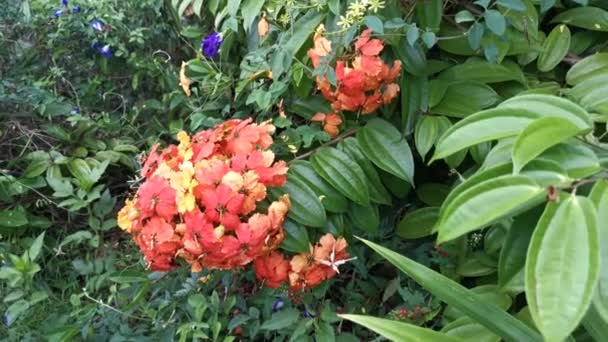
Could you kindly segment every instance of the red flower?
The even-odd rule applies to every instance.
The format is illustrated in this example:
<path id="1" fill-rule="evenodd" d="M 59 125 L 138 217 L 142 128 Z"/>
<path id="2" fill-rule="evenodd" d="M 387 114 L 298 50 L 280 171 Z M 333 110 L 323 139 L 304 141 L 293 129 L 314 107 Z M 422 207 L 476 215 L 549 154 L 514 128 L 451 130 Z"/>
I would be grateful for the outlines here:
<path id="1" fill-rule="evenodd" d="M 230 187 L 224 184 L 220 184 L 216 189 L 205 189 L 202 194 L 202 203 L 205 208 L 205 213 L 212 222 L 221 223 L 228 230 L 233 230 L 237 228 L 240 223 L 240 219 L 238 215 L 240 214 L 244 198 L 242 194 L 235 193 Z"/>
<path id="2" fill-rule="evenodd" d="M 160 216 L 168 221 L 172 220 L 173 216 L 177 214 L 176 197 L 176 191 L 162 178 L 158 176 L 154 176 L 141 186 L 138 192 L 138 198 L 136 206 L 140 213 L 141 218 L 147 218 L 156 215 Z"/>
<path id="3" fill-rule="evenodd" d="M 277 252 L 273 252 L 268 255 L 260 257 L 254 260 L 254 266 L 256 274 L 256 278 L 260 281 L 265 281 L 265 285 L 272 288 L 277 288 L 288 279 L 289 261 L 284 258 L 283 255 Z"/>

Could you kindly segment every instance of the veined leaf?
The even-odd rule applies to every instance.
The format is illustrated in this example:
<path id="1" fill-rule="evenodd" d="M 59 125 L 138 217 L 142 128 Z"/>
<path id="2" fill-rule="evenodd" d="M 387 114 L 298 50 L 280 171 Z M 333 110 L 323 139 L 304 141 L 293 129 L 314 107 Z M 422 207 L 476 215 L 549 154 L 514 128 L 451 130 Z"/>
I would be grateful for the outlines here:
<path id="1" fill-rule="evenodd" d="M 396 230 L 397 235 L 406 239 L 415 239 L 427 236 L 436 232 L 435 228 L 439 215 L 439 208 L 435 207 L 424 207 L 407 214 L 400 222 Z"/>
<path id="2" fill-rule="evenodd" d="M 608 31 L 608 12 L 600 8 L 589 6 L 583 7 L 576 7 L 560 13 L 551 20 L 552 23 L 562 23 L 577 27 L 579 27 L 594 31 Z"/>
<path id="3" fill-rule="evenodd" d="M 593 299 L 593 307 L 602 318 L 605 325 L 608 325 L 608 181 L 604 180 L 598 180 L 594 186 L 589 196 L 596 208 L 597 212 L 597 218 L 599 233 L 600 254 L 601 258 L 600 262 L 601 266 L 600 274 L 598 284 Z"/>
<path id="4" fill-rule="evenodd" d="M 360 147 L 365 156 L 371 160 L 378 167 L 412 184 L 414 175 L 414 165 L 412 153 L 405 139 L 395 127 L 386 121 L 379 119 L 371 119 L 357 134 L 357 138 Z"/>
<path id="5" fill-rule="evenodd" d="M 431 108 L 432 113 L 443 114 L 449 116 L 461 118 L 489 107 L 495 104 L 500 98 L 498 94 L 490 87 L 484 83 L 473 81 L 458 81 L 451 82 L 447 88 L 443 97 L 439 103 Z M 468 100 L 463 101 L 464 97 Z"/>
<path id="6" fill-rule="evenodd" d="M 371 200 L 376 203 L 390 205 L 392 201 L 391 195 L 383 184 L 377 171 L 371 162 L 363 154 L 356 138 L 350 137 L 338 143 L 338 148 L 344 152 L 362 168 L 366 178 Z"/>
<path id="7" fill-rule="evenodd" d="M 345 153 L 334 148 L 325 147 L 318 150 L 310 159 L 312 166 L 319 175 L 345 196 L 355 202 L 361 205 L 369 205 L 369 194 L 366 182 L 365 174 L 358 164 L 349 157 Z"/>
<path id="8" fill-rule="evenodd" d="M 478 297 L 486 302 L 495 304 L 502 309 L 506 310 L 510 308 L 512 304 L 512 298 L 507 294 L 500 292 L 499 288 L 495 285 L 482 285 L 470 289 L 471 292 L 475 293 Z M 463 313 L 454 307 L 448 305 L 444 311 L 443 316 L 447 319 L 451 320 L 455 320 L 463 316 Z"/>
<path id="9" fill-rule="evenodd" d="M 351 220 L 354 227 L 366 232 L 378 232 L 380 224 L 380 220 L 377 206 L 373 205 L 361 206 L 351 201 L 348 214 Z"/>
<path id="10" fill-rule="evenodd" d="M 422 116 L 418 121 L 416 125 L 414 137 L 416 148 L 418 152 L 423 159 L 434 144 L 439 135 L 437 121 L 436 117 L 430 116 Z"/>
<path id="11" fill-rule="evenodd" d="M 515 318 L 511 316 L 499 307 L 481 300 L 474 293 L 450 279 L 410 259 L 379 245 L 364 239 L 359 239 L 403 272 L 412 278 L 419 284 L 439 299 L 456 308 L 493 332 L 508 341 L 542 341 L 540 335 Z"/>
<path id="12" fill-rule="evenodd" d="M 559 64 L 567 54 L 569 50 L 571 38 L 571 34 L 570 31 L 566 25 L 558 25 L 550 33 L 543 43 L 542 48 L 537 61 L 537 66 L 540 71 L 546 72 L 551 70 Z"/>
<path id="13" fill-rule="evenodd" d="M 498 108 L 507 108 L 519 110 L 529 110 L 534 112 L 541 116 L 545 116 L 558 117 L 570 120 L 581 130 L 588 130 L 592 128 L 592 123 L 589 114 L 581 107 L 572 101 L 552 95 L 529 94 L 513 97 L 501 103 Z"/>
<path id="14" fill-rule="evenodd" d="M 445 325 L 441 330 L 441 332 L 449 336 L 461 338 L 464 341 L 489 342 L 496 342 L 500 341 L 500 337 L 490 331 L 490 330 L 466 316 L 463 316 Z"/>
<path id="15" fill-rule="evenodd" d="M 298 224 L 290 220 L 286 220 L 283 225 L 283 228 L 286 234 L 284 239 L 281 244 L 281 248 L 290 252 L 297 253 L 305 253 L 309 252 L 309 245 L 310 243 L 308 233 L 305 227 Z"/>
<path id="16" fill-rule="evenodd" d="M 331 212 L 341 213 L 346 211 L 348 207 L 348 202 L 346 198 L 335 190 L 331 185 L 324 180 L 315 172 L 309 161 L 298 160 L 291 163 L 288 173 L 288 178 L 298 178 L 299 181 L 306 183 L 315 194 L 319 197 L 321 202 L 326 209 Z"/>
<path id="17" fill-rule="evenodd" d="M 608 53 L 597 53 L 585 58 L 577 63 L 571 67 L 566 75 L 566 80 L 568 84 L 572 85 L 576 85 L 580 83 L 590 76 L 597 75 L 598 71 L 608 67 Z"/>
<path id="18" fill-rule="evenodd" d="M 547 187 L 550 186 L 563 186 L 568 185 L 573 181 L 568 175 L 567 170 L 557 163 L 546 159 L 536 159 L 526 164 L 520 172 L 521 175 L 529 177 L 541 186 Z"/>
<path id="19" fill-rule="evenodd" d="M 360 315 L 340 314 L 339 317 L 359 324 L 379 334 L 392 341 L 399 342 L 403 341 L 422 342 L 461 342 L 466 341 L 459 338 L 445 335 L 439 332 L 403 322 L 367 316 Z"/>
<path id="20" fill-rule="evenodd" d="M 524 291 L 524 270 L 528 246 L 533 232 L 542 211 L 533 209 L 516 217 L 510 227 L 507 233 L 504 244 L 500 252 L 498 268 L 498 285 L 502 291 L 513 293 L 519 293 Z"/>
<path id="21" fill-rule="evenodd" d="M 549 202 L 534 231 L 527 254 L 525 270 L 525 281 L 526 297 L 530 311 L 535 323 L 547 341 L 563 341 L 578 326 L 589 306 L 598 280 L 600 256 L 599 251 L 597 214 L 593 203 L 587 198 L 573 195 L 569 195 L 558 203 Z"/>
<path id="22" fill-rule="evenodd" d="M 438 243 L 449 241 L 475 230 L 480 229 L 498 219 L 539 203 L 544 197 L 545 190 L 527 177 L 512 175 L 505 175 L 482 182 L 461 193 L 450 202 L 445 201 L 437 228 L 438 234 Z"/>
<path id="23" fill-rule="evenodd" d="M 429 164 L 435 160 L 444 158 L 466 148 L 486 141 L 490 141 L 516 135 L 535 119 L 539 117 L 537 113 L 527 110 L 514 110 L 499 107 L 479 112 L 469 116 L 458 122 L 447 130 L 439 139 L 436 145 L 435 152 Z"/>
<path id="24" fill-rule="evenodd" d="M 476 81 L 484 83 L 492 83 L 510 81 L 517 81 L 521 83 L 525 83 L 525 78 L 522 71 L 519 69 L 510 68 L 502 64 L 495 64 L 483 61 L 471 61 L 469 62 L 456 65 L 442 72 L 439 76 L 440 79 L 449 80 L 467 80 Z"/>
<path id="25" fill-rule="evenodd" d="M 535 120 L 524 129 L 518 136 L 513 146 L 513 151 L 512 155 L 514 168 L 514 172 L 518 173 L 522 168 L 525 165 L 550 147 L 555 145 L 577 135 L 581 130 L 569 120 L 558 117 L 544 117 Z"/>
<path id="26" fill-rule="evenodd" d="M 550 148 L 538 157 L 539 160 L 549 160 L 557 163 L 567 171 L 568 176 L 574 179 L 587 177 L 593 175 L 601 170 L 600 162 L 593 150 L 586 146 L 573 140 L 568 142 L 559 144 Z"/>
<path id="27" fill-rule="evenodd" d="M 420 27 L 424 29 L 428 28 L 433 32 L 439 31 L 443 10 L 443 0 L 431 0 L 429 1 L 418 2 L 416 6 L 416 15 L 418 19 L 418 23 Z"/>
<path id="28" fill-rule="evenodd" d="M 326 220 L 326 215 L 325 210 L 318 197 L 308 185 L 296 178 L 288 178 L 287 182 L 282 189 L 289 195 L 291 206 L 288 216 L 291 219 L 302 224 L 313 227 L 323 227 Z"/>
<path id="29" fill-rule="evenodd" d="M 292 33 L 287 35 L 282 41 L 285 41 L 281 45 L 283 49 L 291 55 L 295 55 L 314 31 L 325 16 L 321 13 L 311 10 L 298 19 L 294 24 Z"/>

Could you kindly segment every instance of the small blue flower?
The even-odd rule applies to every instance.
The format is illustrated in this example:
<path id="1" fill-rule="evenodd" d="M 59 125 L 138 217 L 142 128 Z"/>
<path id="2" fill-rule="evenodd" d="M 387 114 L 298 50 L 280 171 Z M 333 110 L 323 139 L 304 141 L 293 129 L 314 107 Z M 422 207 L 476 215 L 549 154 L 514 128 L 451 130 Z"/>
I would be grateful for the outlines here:
<path id="1" fill-rule="evenodd" d="M 104 30 L 105 29 L 105 25 L 101 21 L 97 19 L 94 19 L 90 21 L 90 26 L 95 30 L 100 32 Z"/>
<path id="2" fill-rule="evenodd" d="M 80 13 L 81 11 L 81 7 L 80 5 L 76 5 L 75 7 L 74 5 L 72 12 L 75 13 Z"/>
<path id="3" fill-rule="evenodd" d="M 80 109 L 76 107 L 73 107 L 71 111 L 72 114 L 80 114 Z"/>
<path id="4" fill-rule="evenodd" d="M 201 45 L 202 50 L 204 55 L 210 58 L 214 58 L 217 57 L 221 44 L 223 40 L 220 34 L 216 32 L 212 32 L 212 33 L 208 35 L 202 40 Z"/>
<path id="5" fill-rule="evenodd" d="M 279 311 L 283 308 L 284 304 L 284 301 L 282 299 L 278 299 L 274 304 L 273 307 L 273 312 L 275 312 Z"/>
<path id="6" fill-rule="evenodd" d="M 112 57 L 113 55 L 110 45 L 105 45 L 101 47 L 98 50 L 104 58 L 108 59 Z"/>
<path id="7" fill-rule="evenodd" d="M 62 9 L 56 9 L 55 11 L 54 9 L 53 16 L 55 18 L 59 18 L 62 14 L 63 16 L 64 10 Z"/>
<path id="8" fill-rule="evenodd" d="M 311 314 L 307 309 L 308 308 L 304 308 L 304 309 L 303 313 L 305 317 L 310 318 L 314 317 L 315 316 Z"/>
<path id="9" fill-rule="evenodd" d="M 62 0 L 61 3 L 63 6 L 67 7 L 68 5 L 68 0 Z"/>
<path id="10" fill-rule="evenodd" d="M 2 316 L 2 322 L 5 326 L 9 326 L 10 322 L 10 321 L 9 317 L 7 313 L 4 313 Z"/>

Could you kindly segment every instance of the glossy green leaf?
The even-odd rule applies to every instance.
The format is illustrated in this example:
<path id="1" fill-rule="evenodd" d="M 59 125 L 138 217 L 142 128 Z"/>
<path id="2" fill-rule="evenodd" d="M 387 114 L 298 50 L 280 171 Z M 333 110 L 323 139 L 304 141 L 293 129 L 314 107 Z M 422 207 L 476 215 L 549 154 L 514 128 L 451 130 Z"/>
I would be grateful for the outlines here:
<path id="1" fill-rule="evenodd" d="M 362 168 L 366 178 L 371 201 L 376 203 L 390 205 L 392 201 L 391 195 L 383 184 L 376 169 L 370 161 L 363 154 L 356 138 L 350 137 L 338 143 L 338 148 L 344 152 Z"/>
<path id="2" fill-rule="evenodd" d="M 446 335 L 460 338 L 464 341 L 491 342 L 499 342 L 501 338 L 488 329 L 468 317 L 464 316 L 457 319 L 445 325 L 440 331 Z"/>
<path id="3" fill-rule="evenodd" d="M 283 191 L 289 195 L 291 206 L 287 217 L 301 224 L 313 227 L 323 227 L 326 220 L 326 216 L 325 209 L 321 203 L 318 196 L 314 192 L 307 184 L 297 178 L 288 178 L 288 180 L 283 187 Z"/>
<path id="4" fill-rule="evenodd" d="M 409 44 L 406 39 L 402 39 L 398 47 L 395 48 L 395 52 L 403 64 L 403 69 L 409 73 L 413 75 L 420 76 L 424 76 L 425 74 L 427 62 L 426 55 L 424 50 L 418 42 L 412 45 Z"/>
<path id="5" fill-rule="evenodd" d="M 490 87 L 483 83 L 474 81 L 456 81 L 449 84 L 441 101 L 436 105 L 431 107 L 431 111 L 437 114 L 441 114 L 454 117 L 464 117 L 494 105 L 500 98 L 498 94 Z M 468 100 L 463 101 L 464 97 Z"/>
<path id="6" fill-rule="evenodd" d="M 481 299 L 486 302 L 494 304 L 504 310 L 506 310 L 510 308 L 512 304 L 512 299 L 508 294 L 502 293 L 496 285 L 482 285 L 470 289 L 470 291 L 474 293 Z M 463 313 L 454 307 L 449 305 L 445 309 L 443 314 L 445 318 L 452 320 L 457 319 L 463 315 Z"/>
<path id="7" fill-rule="evenodd" d="M 380 221 L 379 214 L 377 206 L 371 205 L 362 206 L 355 203 L 351 201 L 349 208 L 348 215 L 351 220 L 354 227 L 363 231 L 372 233 L 379 231 Z"/>
<path id="8" fill-rule="evenodd" d="M 596 7 L 586 6 L 584 7 L 575 7 L 560 13 L 551 20 L 552 23 L 562 23 L 594 31 L 608 31 L 608 13 L 606 10 Z"/>
<path id="9" fill-rule="evenodd" d="M 526 10 L 526 6 L 522 0 L 498 0 L 497 3 L 502 6 L 518 12 L 524 11 Z"/>
<path id="10" fill-rule="evenodd" d="M 28 224 L 27 213 L 23 207 L 19 206 L 12 209 L 4 209 L 0 210 L 0 227 L 6 227 L 15 228 L 24 226 Z"/>
<path id="11" fill-rule="evenodd" d="M 590 76 L 597 75 L 599 71 L 603 69 L 608 67 L 608 53 L 597 53 L 585 58 L 577 63 L 571 67 L 566 75 L 566 80 L 568 84 L 572 85 L 576 85 L 582 82 Z"/>
<path id="12" fill-rule="evenodd" d="M 285 238 L 281 244 L 281 249 L 291 252 L 296 253 L 309 253 L 309 246 L 310 242 L 309 238 L 308 233 L 305 227 L 294 222 L 290 220 L 286 220 L 283 225 L 283 229 L 285 232 Z"/>
<path id="13" fill-rule="evenodd" d="M 585 328 L 589 335 L 596 341 L 603 341 L 608 335 L 608 323 L 598 311 L 596 306 L 591 306 L 588 310 L 584 318 L 583 319 L 582 324 Z"/>
<path id="14" fill-rule="evenodd" d="M 513 317 L 497 306 L 479 299 L 476 294 L 450 279 L 408 258 L 370 241 L 359 239 L 371 248 L 435 296 L 449 305 L 453 306 L 507 341 L 542 341 L 541 337 L 533 330 Z"/>
<path id="15" fill-rule="evenodd" d="M 431 108 L 437 105 L 443 98 L 446 92 L 450 82 L 438 79 L 434 79 L 429 81 L 429 95 L 428 104 Z"/>
<path id="16" fill-rule="evenodd" d="M 486 141 L 490 141 L 516 135 L 536 118 L 539 117 L 537 113 L 525 110 L 521 110 L 515 111 L 508 108 L 492 108 L 494 109 L 485 110 L 471 115 L 458 122 L 447 130 L 439 139 L 436 145 L 435 151 L 431 161 L 444 158 L 466 148 Z"/>
<path id="17" fill-rule="evenodd" d="M 401 128 L 405 135 L 409 135 L 414 131 L 416 123 L 422 111 L 426 111 L 428 108 L 429 96 L 429 84 L 427 76 L 415 76 L 404 72 L 401 78 L 401 120 Z"/>
<path id="18" fill-rule="evenodd" d="M 406 213 L 406 215 L 397 226 L 396 231 L 397 235 L 405 239 L 415 239 L 427 236 L 436 232 L 435 228 L 439 215 L 439 208 L 435 207 L 428 207 L 424 208 L 418 209 L 410 213 Z"/>
<path id="19" fill-rule="evenodd" d="M 338 192 L 328 183 L 316 173 L 310 163 L 309 161 L 298 160 L 291 163 L 288 173 L 288 179 L 296 178 L 300 181 L 306 183 L 315 194 L 320 198 L 321 202 L 326 209 L 331 212 L 341 213 L 346 211 L 348 207 L 348 202 L 346 198 Z"/>
<path id="20" fill-rule="evenodd" d="M 475 230 L 480 229 L 498 219 L 508 215 L 512 215 L 523 209 L 539 203 L 544 197 L 545 190 L 527 177 L 511 175 L 505 175 L 479 183 L 462 192 L 450 202 L 444 203 L 438 225 L 438 243 L 449 241 Z M 486 205 L 490 202 L 494 205 Z"/>
<path id="21" fill-rule="evenodd" d="M 566 25 L 558 25 L 552 30 L 543 43 L 541 51 L 537 60 L 537 66 L 540 71 L 546 72 L 551 70 L 559 64 L 567 54 L 570 47 L 571 35 L 570 31 Z"/>
<path id="22" fill-rule="evenodd" d="M 485 252 L 474 252 L 467 255 L 461 261 L 456 269 L 457 274 L 463 277 L 471 277 L 475 278 L 495 274 L 497 270 L 497 261 L 484 253 Z"/>
<path id="23" fill-rule="evenodd" d="M 581 131 L 578 127 L 570 121 L 559 117 L 544 117 L 535 120 L 526 127 L 517 137 L 514 143 L 512 156 L 515 173 L 519 172 L 523 166 L 541 154 L 549 148 L 577 135 Z"/>
<path id="24" fill-rule="evenodd" d="M 466 63 L 458 64 L 442 72 L 439 76 L 440 79 L 451 80 L 467 80 L 476 81 L 484 83 L 492 83 L 510 81 L 517 81 L 525 84 L 525 78 L 522 71 L 519 69 L 515 70 L 503 64 L 494 64 L 483 61 L 471 61 Z"/>
<path id="25" fill-rule="evenodd" d="M 608 325 L 608 267 L 605 266 L 608 265 L 608 181 L 604 180 L 598 180 L 594 186 L 589 196 L 597 211 L 597 219 L 599 232 L 600 260 L 601 267 L 599 279 L 593 299 L 594 310 L 600 315 L 605 325 Z"/>
<path id="26" fill-rule="evenodd" d="M 416 148 L 421 157 L 424 159 L 426 155 L 434 145 L 439 135 L 438 125 L 437 118 L 432 116 L 424 116 L 419 119 L 415 129 L 414 141 L 415 141 Z"/>
<path id="27" fill-rule="evenodd" d="M 412 153 L 405 139 L 395 127 L 386 121 L 379 119 L 371 119 L 357 134 L 357 138 L 360 147 L 365 156 L 371 160 L 378 167 L 396 176 L 413 184 L 414 170 L 414 165 Z"/>
<path id="28" fill-rule="evenodd" d="M 427 28 L 434 32 L 438 32 L 442 17 L 443 11 L 443 0 L 430 0 L 417 3 L 416 8 L 417 23 L 421 28 L 425 29 Z"/>
<path id="29" fill-rule="evenodd" d="M 334 148 L 325 147 L 318 150 L 310 159 L 311 165 L 318 174 L 336 189 L 346 197 L 361 205 L 369 205 L 369 193 L 366 184 L 366 178 L 364 173 L 360 166 L 345 153 Z"/>
<path id="30" fill-rule="evenodd" d="M 39 255 L 42 249 L 45 233 L 46 232 L 43 232 L 33 241 L 28 250 L 28 254 L 30 261 L 35 261 Z"/>
<path id="31" fill-rule="evenodd" d="M 279 330 L 290 326 L 296 323 L 300 315 L 299 311 L 293 307 L 289 309 L 285 309 L 278 312 L 272 314 L 271 318 L 266 321 L 261 325 L 260 329 L 265 330 Z"/>
<path id="32" fill-rule="evenodd" d="M 527 254 L 525 269 L 525 281 L 526 297 L 531 314 L 537 326 L 547 341 L 563 341 L 578 326 L 589 306 L 598 280 L 600 256 L 599 251 L 597 214 L 593 203 L 587 198 L 573 195 L 569 195 L 558 202 L 549 202 L 534 231 Z"/>
<path id="33" fill-rule="evenodd" d="M 425 183 L 416 188 L 416 195 L 421 201 L 427 205 L 440 207 L 449 194 L 451 190 L 450 186 L 444 184 L 438 183 Z"/>
<path id="34" fill-rule="evenodd" d="M 535 159 L 525 165 L 520 172 L 520 174 L 531 178 L 538 184 L 545 187 L 552 186 L 568 186 L 573 181 L 568 175 L 567 170 L 557 163 L 553 161 L 545 159 Z"/>
<path id="35" fill-rule="evenodd" d="M 436 331 L 403 322 L 379 318 L 369 316 L 345 314 L 339 315 L 339 317 L 359 324 L 367 328 L 392 341 L 399 342 L 403 341 L 422 342 L 452 342 L 465 341 L 459 338 L 446 335 Z"/>
<path id="36" fill-rule="evenodd" d="M 601 170 L 600 162 L 596 154 L 589 147 L 572 140 L 566 143 L 559 144 L 549 149 L 539 156 L 538 159 L 549 160 L 558 164 L 566 170 L 569 177 L 574 179 L 587 177 L 593 175 Z"/>
<path id="37" fill-rule="evenodd" d="M 524 291 L 524 270 L 528 246 L 533 232 L 541 213 L 539 209 L 533 209 L 516 217 L 510 227 L 507 233 L 504 244 L 500 252 L 498 268 L 498 285 L 502 291 L 514 293 L 519 293 Z"/>
<path id="38" fill-rule="evenodd" d="M 376 16 L 365 16 L 364 19 L 366 26 L 372 30 L 374 32 L 378 34 L 384 34 L 384 27 L 382 21 Z"/>
<path id="39" fill-rule="evenodd" d="M 294 23 L 292 31 L 288 33 L 282 41 L 285 42 L 279 46 L 291 55 L 295 55 L 313 33 L 324 17 L 324 14 L 314 11 L 308 11 Z M 259 12 L 255 12 L 256 16 Z"/>

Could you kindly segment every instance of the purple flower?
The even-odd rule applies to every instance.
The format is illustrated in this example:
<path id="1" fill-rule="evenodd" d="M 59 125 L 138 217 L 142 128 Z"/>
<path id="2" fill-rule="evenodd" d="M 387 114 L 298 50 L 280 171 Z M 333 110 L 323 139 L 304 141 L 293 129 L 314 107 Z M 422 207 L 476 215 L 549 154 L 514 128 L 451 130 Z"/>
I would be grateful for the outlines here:
<path id="1" fill-rule="evenodd" d="M 80 5 L 76 5 L 75 7 L 74 5 L 72 12 L 75 13 L 80 13 L 81 11 L 81 7 Z"/>
<path id="2" fill-rule="evenodd" d="M 4 313 L 2 316 L 2 322 L 5 326 L 9 326 L 10 322 L 10 321 L 9 317 L 7 313 Z"/>
<path id="3" fill-rule="evenodd" d="M 68 0 L 62 0 L 61 3 L 63 6 L 67 7 L 68 5 Z"/>
<path id="4" fill-rule="evenodd" d="M 112 57 L 113 55 L 110 45 L 107 44 L 103 46 L 98 50 L 104 58 L 108 59 Z"/>
<path id="5" fill-rule="evenodd" d="M 105 26 L 101 21 L 97 19 L 94 19 L 90 21 L 90 26 L 95 30 L 100 32 L 104 30 Z"/>
<path id="6" fill-rule="evenodd" d="M 314 318 L 314 315 L 313 315 L 308 311 L 306 307 L 305 307 L 303 311 L 304 317 L 310 318 Z"/>
<path id="7" fill-rule="evenodd" d="M 204 55 L 210 58 L 214 58 L 217 57 L 221 44 L 223 40 L 220 34 L 215 31 L 204 38 L 201 43 L 201 48 Z"/>
<path id="8" fill-rule="evenodd" d="M 80 109 L 76 107 L 73 107 L 71 111 L 72 114 L 80 114 Z"/>
<path id="9" fill-rule="evenodd" d="M 59 18 L 64 12 L 64 10 L 62 9 L 56 9 L 55 11 L 54 9 L 53 16 L 55 18 Z"/>
<path id="10" fill-rule="evenodd" d="M 108 59 L 112 57 L 113 55 L 111 48 L 109 44 L 104 45 L 103 43 L 96 41 L 92 46 L 92 48 L 96 49 L 104 58 Z"/>
<path id="11" fill-rule="evenodd" d="M 276 312 L 281 310 L 284 305 L 284 301 L 280 299 L 279 299 L 274 303 L 273 308 L 273 312 Z"/>

